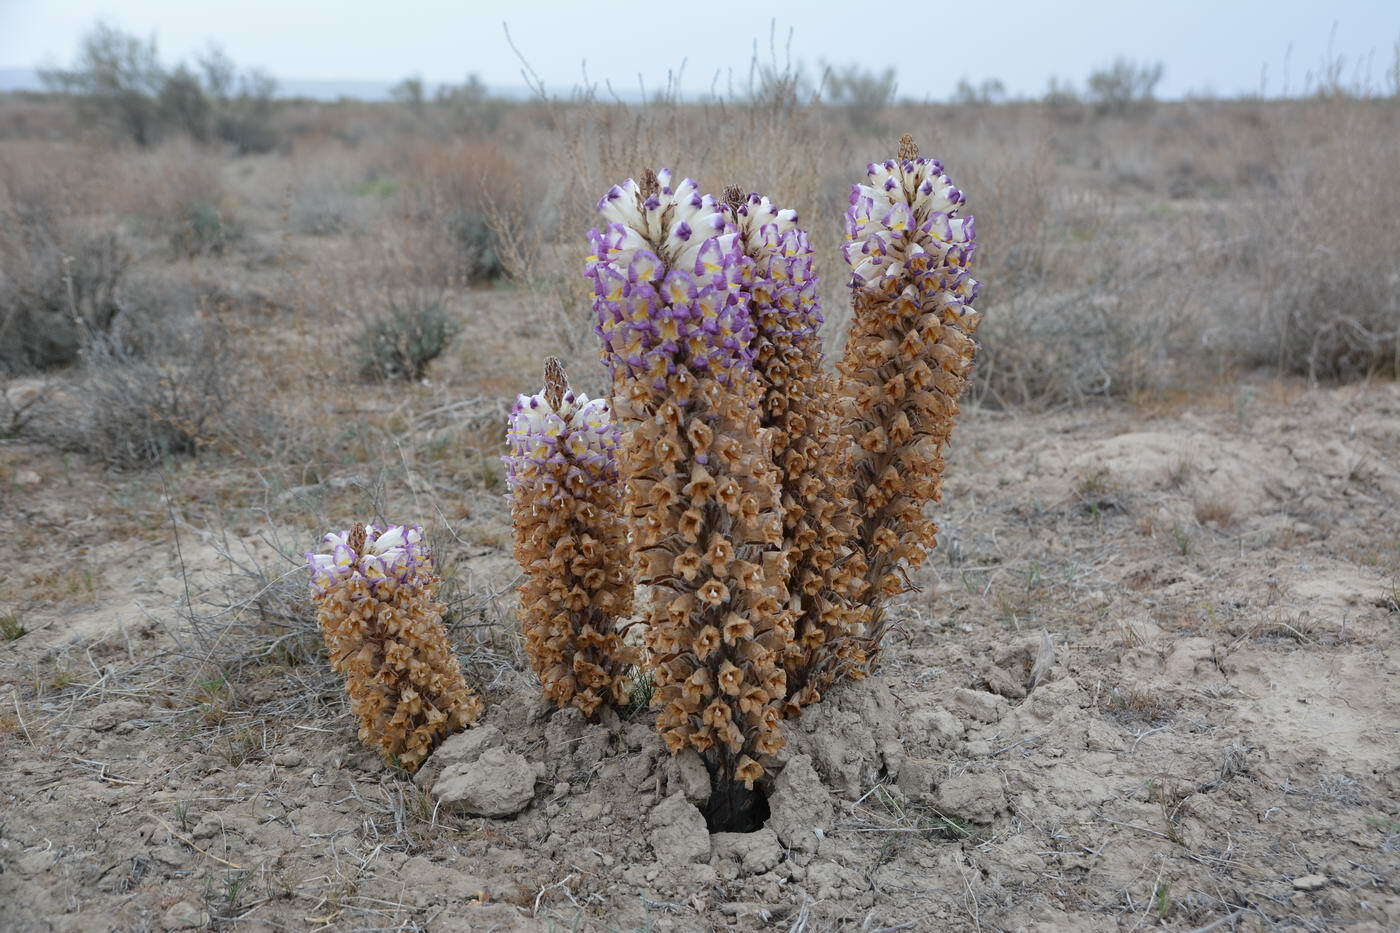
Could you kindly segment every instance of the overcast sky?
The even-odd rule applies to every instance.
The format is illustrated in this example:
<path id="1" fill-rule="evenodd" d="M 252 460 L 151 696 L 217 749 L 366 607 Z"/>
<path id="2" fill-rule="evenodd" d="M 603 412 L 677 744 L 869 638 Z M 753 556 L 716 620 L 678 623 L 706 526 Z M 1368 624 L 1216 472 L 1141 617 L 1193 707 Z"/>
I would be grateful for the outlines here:
<path id="1" fill-rule="evenodd" d="M 394 80 L 417 72 L 430 82 L 457 81 L 472 71 L 494 86 L 521 85 L 520 65 L 504 37 L 502 22 L 550 90 L 566 91 L 579 81 L 585 61 L 590 77 L 634 89 L 641 74 L 649 88 L 663 85 L 667 71 L 685 63 L 685 88 L 706 91 L 717 72 L 744 80 L 756 38 L 766 57 L 770 20 L 777 19 L 780 48 L 790 27 L 794 59 L 895 68 L 902 97 L 946 98 L 960 78 L 1000 78 L 1012 93 L 1040 93 L 1051 74 L 1078 81 L 1117 55 L 1166 63 L 1163 97 L 1206 89 L 1223 95 L 1260 89 L 1261 68 L 1267 65 L 1269 92 L 1281 91 L 1289 47 L 1288 77 L 1295 92 L 1326 54 L 1335 22 L 1334 51 L 1361 65 L 1372 55 L 1371 79 L 1381 86 L 1400 37 L 1400 0 L 1180 0 L 1152 3 L 1130 0 L 993 0 L 957 4 L 880 0 L 710 0 L 694 4 L 590 0 L 143 0 L 0 0 L 0 67 L 23 68 L 69 62 L 80 36 L 100 17 L 125 30 L 156 36 L 166 61 L 184 59 L 216 39 L 240 65 L 261 67 L 281 79 Z"/>

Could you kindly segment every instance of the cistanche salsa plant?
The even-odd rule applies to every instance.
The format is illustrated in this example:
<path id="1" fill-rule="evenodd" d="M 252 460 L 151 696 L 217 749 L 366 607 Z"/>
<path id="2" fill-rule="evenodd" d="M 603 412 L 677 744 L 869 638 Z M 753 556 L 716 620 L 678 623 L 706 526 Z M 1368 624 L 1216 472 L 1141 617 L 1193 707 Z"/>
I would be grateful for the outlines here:
<path id="1" fill-rule="evenodd" d="M 325 535 L 325 552 L 307 554 L 318 619 L 333 667 L 344 675 L 346 692 L 360 724 L 359 740 L 378 749 L 385 761 L 414 772 L 441 740 L 477 720 L 482 710 L 482 700 L 468 688 L 443 626 L 443 608 L 434 598 L 438 579 L 418 526 L 367 526 L 357 522 L 347 531 Z"/>
<path id="2" fill-rule="evenodd" d="M 593 250 L 586 267 L 595 289 L 594 310 L 617 413 L 625 429 L 619 460 L 635 581 L 650 590 L 643 616 L 658 728 L 672 753 L 691 747 L 701 754 L 716 780 L 710 804 L 713 813 L 745 813 L 766 760 L 782 747 L 781 723 L 787 692 L 783 663 L 794 636 L 787 587 L 789 553 L 784 545 L 780 482 L 759 412 L 760 386 L 754 368 L 753 328 L 744 294 L 746 264 L 739 233 L 724 208 L 688 179 L 677 181 L 665 170 L 610 189 L 598 205 L 602 225 L 590 234 Z"/>
<path id="3" fill-rule="evenodd" d="M 973 219 L 957 217 L 966 199 L 945 175 L 940 161 L 920 157 L 911 137 L 902 137 L 898 159 L 868 165 L 866 182 L 852 187 L 843 255 L 851 268 L 852 324 L 840 365 L 848 435 L 854 443 L 854 488 L 859 518 L 855 546 L 866 559 L 866 650 L 873 659 L 885 631 L 883 602 L 907 589 L 906 567 L 919 565 L 936 545 L 937 525 L 924 514 L 927 503 L 940 501 L 945 449 L 973 367 L 980 314 L 969 307 L 979 288 L 969 271 L 976 245 Z"/>
<path id="4" fill-rule="evenodd" d="M 940 497 L 945 451 L 974 362 L 979 314 L 970 307 L 980 285 L 970 276 L 976 235 L 961 192 L 905 135 L 896 158 L 872 164 L 850 194 L 845 247 L 853 314 L 844 352 L 833 373 L 825 365 L 813 251 L 795 213 L 732 186 L 718 200 L 663 169 L 611 187 L 600 201 L 585 268 L 608 386 L 606 400 L 574 393 L 556 359 L 547 360 L 543 392 L 520 396 L 508 419 L 506 464 L 519 562 L 525 572 L 520 613 L 526 653 L 552 706 L 574 705 L 591 718 L 626 703 L 628 684 L 650 681 L 657 728 L 672 754 L 693 748 L 713 779 L 707 818 L 714 829 L 750 828 L 762 812 L 761 786 L 784 742 L 781 724 L 842 680 L 863 677 L 875 663 L 887 626 L 885 603 L 911 588 L 907 575 L 936 545 L 937 526 L 923 512 Z M 417 529 L 357 527 L 327 539 L 331 552 L 309 556 L 323 628 L 362 725 L 361 738 L 412 770 L 443 734 L 476 718 L 481 706 L 449 653 Z"/>
<path id="5" fill-rule="evenodd" d="M 605 399 L 591 399 L 570 389 L 562 364 L 553 356 L 546 361 L 543 392 L 519 397 L 510 415 L 505 462 L 515 533 L 515 556 L 528 577 L 520 591 L 525 653 L 542 684 L 544 695 L 555 706 L 573 705 L 594 719 L 603 704 L 626 706 L 629 670 L 635 662 L 636 649 L 624 645 L 620 621 L 631 612 L 633 587 L 627 562 L 616 454 L 620 435 Z"/>

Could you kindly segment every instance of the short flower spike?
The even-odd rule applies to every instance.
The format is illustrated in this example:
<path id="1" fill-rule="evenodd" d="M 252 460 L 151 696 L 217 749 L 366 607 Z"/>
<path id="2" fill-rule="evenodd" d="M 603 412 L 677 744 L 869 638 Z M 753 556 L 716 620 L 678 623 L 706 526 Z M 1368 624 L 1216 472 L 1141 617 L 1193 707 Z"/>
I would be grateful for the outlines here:
<path id="1" fill-rule="evenodd" d="M 626 705 L 628 667 L 636 662 L 635 651 L 623 644 L 618 621 L 630 612 L 632 595 L 616 463 L 619 434 L 607 402 L 571 391 L 561 363 L 551 356 L 545 364 L 545 387 L 539 395 L 520 395 L 509 417 L 505 463 L 514 520 L 516 557 L 526 574 L 520 611 L 527 655 L 549 701 L 556 706 L 572 705 L 594 718 L 604 704 Z"/>
<path id="2" fill-rule="evenodd" d="M 968 274 L 976 247 L 973 218 L 958 216 L 966 200 L 935 159 L 921 158 L 910 136 L 902 137 L 899 158 L 868 165 L 866 181 L 851 188 L 844 255 L 850 267 L 854 318 L 840 369 L 850 410 L 847 427 L 855 444 L 855 494 L 861 519 L 856 544 L 865 557 L 867 587 L 862 598 L 872 611 L 866 623 L 867 651 L 873 658 L 884 632 L 881 603 L 906 589 L 903 566 L 918 566 L 936 543 L 937 526 L 922 515 L 925 504 L 940 501 L 945 449 L 972 369 L 977 346 L 973 337 L 981 318 L 970 306 L 980 285 Z"/>
<path id="3" fill-rule="evenodd" d="M 442 739 L 479 719 L 482 709 L 481 699 L 468 688 L 450 646 L 442 620 L 442 607 L 433 599 L 437 580 L 418 526 L 379 526 L 356 523 L 347 531 L 325 535 L 322 553 L 307 553 L 313 599 L 317 607 L 318 619 L 334 668 L 344 675 L 346 690 L 360 724 L 359 739 L 378 749 L 384 760 L 414 772 Z"/>

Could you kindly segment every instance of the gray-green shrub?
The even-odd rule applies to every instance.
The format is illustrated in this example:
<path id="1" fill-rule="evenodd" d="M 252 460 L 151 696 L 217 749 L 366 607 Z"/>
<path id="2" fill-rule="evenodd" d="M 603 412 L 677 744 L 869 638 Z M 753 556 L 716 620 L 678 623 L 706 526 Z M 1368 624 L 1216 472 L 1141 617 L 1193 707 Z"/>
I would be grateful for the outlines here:
<path id="1" fill-rule="evenodd" d="M 427 301 L 405 304 L 392 304 L 386 313 L 367 322 L 356 339 L 356 357 L 361 376 L 367 379 L 413 381 L 422 378 L 429 363 L 442 354 L 458 329 L 456 321 L 451 318 L 441 301 Z"/>

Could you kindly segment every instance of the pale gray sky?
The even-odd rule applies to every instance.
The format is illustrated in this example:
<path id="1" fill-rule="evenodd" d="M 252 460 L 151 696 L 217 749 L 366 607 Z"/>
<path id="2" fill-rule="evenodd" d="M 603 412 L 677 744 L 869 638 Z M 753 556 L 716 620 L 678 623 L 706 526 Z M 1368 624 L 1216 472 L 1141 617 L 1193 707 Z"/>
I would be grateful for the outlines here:
<path id="1" fill-rule="evenodd" d="M 579 80 L 585 60 L 591 77 L 634 89 L 641 73 L 650 89 L 664 83 L 666 71 L 685 63 L 685 89 L 707 91 L 717 71 L 743 81 L 756 37 L 766 53 L 770 20 L 777 19 L 780 46 L 791 26 L 793 58 L 896 68 L 901 96 L 947 98 L 959 78 L 1001 78 L 1012 93 L 1040 93 L 1052 74 L 1080 82 L 1089 71 L 1119 55 L 1165 62 L 1164 97 L 1205 89 L 1224 94 L 1259 90 L 1261 67 L 1267 64 L 1269 92 L 1280 92 L 1289 45 L 1289 79 L 1295 92 L 1324 57 L 1335 21 L 1334 51 L 1363 66 L 1370 55 L 1372 81 L 1382 85 L 1400 35 L 1400 0 L 1185 0 L 1151 3 L 1128 0 L 997 0 L 957 4 L 895 0 L 813 0 L 779 3 L 750 0 L 667 3 L 607 0 L 230 0 L 0 0 L 0 67 L 25 68 L 69 61 L 81 34 L 99 17 L 141 35 L 155 34 L 167 62 L 186 58 L 216 39 L 240 65 L 261 67 L 282 79 L 394 80 L 418 72 L 430 82 L 457 81 L 471 71 L 495 86 L 520 85 L 520 67 L 501 30 L 506 21 L 523 53 L 552 90 L 565 91 Z"/>

